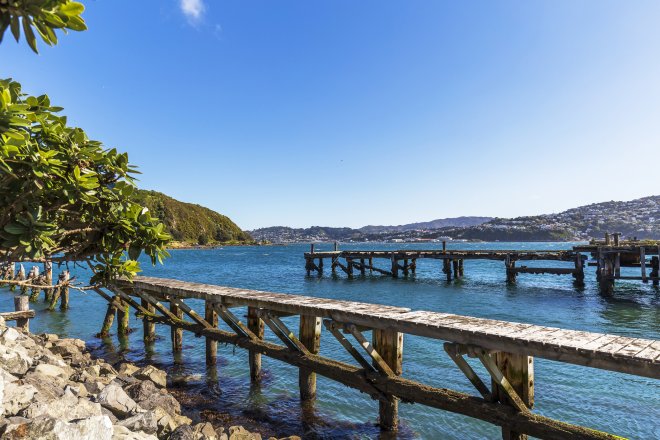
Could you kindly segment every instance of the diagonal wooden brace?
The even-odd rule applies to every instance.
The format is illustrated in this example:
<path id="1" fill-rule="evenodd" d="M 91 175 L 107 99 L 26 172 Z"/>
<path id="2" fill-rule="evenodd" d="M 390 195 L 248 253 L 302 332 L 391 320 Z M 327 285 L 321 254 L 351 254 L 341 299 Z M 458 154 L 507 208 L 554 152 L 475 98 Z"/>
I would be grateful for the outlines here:
<path id="1" fill-rule="evenodd" d="M 253 340 L 257 339 L 257 336 L 250 330 L 223 304 L 219 303 L 216 303 L 212 306 L 223 321 L 237 334 L 250 339 Z"/>
<path id="2" fill-rule="evenodd" d="M 206 328 L 213 328 L 207 321 L 197 314 L 197 313 L 181 300 L 170 295 L 166 296 L 170 302 L 174 304 L 196 322 Z"/>
<path id="3" fill-rule="evenodd" d="M 383 374 L 387 376 L 395 376 L 395 374 L 372 345 L 362 334 L 354 324 L 344 324 L 344 328 L 350 332 L 365 351 L 372 359 L 377 369 Z"/>
<path id="4" fill-rule="evenodd" d="M 134 300 L 126 293 L 122 290 L 113 286 L 108 287 L 108 289 L 117 295 L 123 300 L 129 304 L 140 314 L 147 316 L 153 316 L 153 314 L 151 313 Z M 102 296 L 105 296 L 100 289 L 93 289 Z"/>
<path id="5" fill-rule="evenodd" d="M 489 389 L 463 357 L 464 352 L 460 349 L 458 344 L 452 343 L 444 343 L 444 349 L 450 357 L 483 397 L 486 401 L 493 401 L 493 396 Z"/>
<path id="6" fill-rule="evenodd" d="M 147 293 L 139 290 L 135 290 L 135 294 L 150 304 L 162 314 L 170 320 L 174 322 L 181 322 L 182 320 L 174 314 L 153 297 Z"/>
<path id="7" fill-rule="evenodd" d="M 259 316 L 280 340 L 290 349 L 307 355 L 309 352 L 307 348 L 302 344 L 291 330 L 274 314 L 266 310 L 259 310 Z"/>
<path id="8" fill-rule="evenodd" d="M 521 412 L 530 412 L 529 408 L 526 405 L 513 387 L 498 367 L 490 354 L 484 350 L 482 353 L 478 353 L 478 357 L 491 376 L 494 381 L 507 395 L 511 401 L 511 404 Z"/>
<path id="9" fill-rule="evenodd" d="M 343 327 L 340 324 L 328 319 L 324 319 L 323 323 L 326 328 L 340 343 L 347 351 L 367 372 L 372 373 L 377 372 L 376 368 L 359 352 L 352 345 L 339 330 Z"/>

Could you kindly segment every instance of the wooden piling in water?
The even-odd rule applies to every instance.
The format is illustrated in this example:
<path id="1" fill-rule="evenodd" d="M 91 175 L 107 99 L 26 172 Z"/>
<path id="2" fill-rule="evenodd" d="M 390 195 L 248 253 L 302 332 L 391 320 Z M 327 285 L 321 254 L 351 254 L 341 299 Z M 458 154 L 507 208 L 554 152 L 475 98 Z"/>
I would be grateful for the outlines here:
<path id="1" fill-rule="evenodd" d="M 264 329 L 265 325 L 263 320 L 259 316 L 258 308 L 252 307 L 248 307 L 247 325 L 249 330 L 260 340 L 263 340 L 264 334 Z M 252 383 L 258 383 L 261 378 L 261 372 L 262 364 L 261 353 L 255 350 L 249 350 L 249 358 L 250 378 Z"/>
<path id="2" fill-rule="evenodd" d="M 396 376 L 401 375 L 402 371 L 403 337 L 403 333 L 388 329 L 373 329 L 373 347 L 383 360 Z M 386 395 L 386 400 L 379 400 L 379 421 L 380 429 L 384 431 L 398 431 L 398 407 L 399 399 L 392 395 Z"/>
<path id="3" fill-rule="evenodd" d="M 209 338 L 206 338 L 206 365 L 215 365 L 217 361 L 217 341 L 213 340 Z M 213 327 L 213 328 L 217 328 L 218 324 L 218 315 L 215 310 L 212 303 L 208 301 L 205 301 L 205 321 Z"/>
<path id="4" fill-rule="evenodd" d="M 171 327 L 171 338 L 173 351 L 176 355 L 176 353 L 181 353 L 182 349 L 183 333 L 183 329 L 175 327 Z M 184 319 L 183 318 L 183 311 L 174 303 L 170 301 L 170 312 L 180 320 Z"/>
<path id="5" fill-rule="evenodd" d="M 44 301 L 49 302 L 53 294 L 53 290 L 52 285 L 53 281 L 52 262 L 46 261 L 44 264 L 44 277 L 45 283 L 47 287 L 44 290 Z"/>
<path id="6" fill-rule="evenodd" d="M 531 409 L 534 404 L 534 378 L 533 357 L 503 352 L 500 352 L 493 355 L 495 359 L 495 363 L 510 385 L 522 401 L 526 408 Z M 516 406 L 508 396 L 501 382 L 499 383 L 493 379 L 492 382 L 492 389 L 496 395 L 495 396 L 501 403 L 511 406 Z M 511 430 L 510 428 L 502 427 L 502 436 L 503 440 L 527 440 L 529 436 Z"/>
<path id="7" fill-rule="evenodd" d="M 399 269 L 398 260 L 394 257 L 392 257 L 391 260 L 391 268 L 392 276 L 393 278 L 397 278 Z"/>
<path id="8" fill-rule="evenodd" d="M 61 284 L 60 291 L 61 298 L 60 307 L 61 310 L 67 310 L 69 306 L 69 288 L 68 283 L 70 279 L 70 274 L 68 270 L 64 270 L 60 275 L 59 280 Z M 125 306 L 128 308 L 128 305 Z"/>
<path id="9" fill-rule="evenodd" d="M 143 340 L 146 344 L 155 341 L 156 337 L 155 330 L 155 322 L 148 319 L 143 319 Z M 141 297 L 141 306 L 145 309 L 150 313 L 155 315 L 155 307 L 145 299 Z"/>
<path id="10" fill-rule="evenodd" d="M 117 310 L 117 334 L 123 336 L 128 335 L 129 331 L 129 321 L 130 317 L 129 308 L 129 304 L 125 301 L 118 299 L 119 303 Z"/>
<path id="11" fill-rule="evenodd" d="M 112 300 L 108 305 L 105 317 L 102 326 L 101 330 L 97 336 L 102 338 L 106 337 L 110 334 L 110 330 L 112 327 L 117 309 L 116 305 L 118 300 L 118 296 L 114 296 Z"/>
<path id="12" fill-rule="evenodd" d="M 650 274 L 652 279 L 653 279 L 652 283 L 655 287 L 656 286 L 660 285 L 660 253 L 659 251 L 659 256 L 653 256 L 651 260 L 651 267 L 652 269 Z"/>
<path id="13" fill-rule="evenodd" d="M 318 354 L 320 347 L 320 341 L 322 325 L 322 321 L 319 317 L 307 315 L 301 315 L 299 327 L 299 340 L 307 349 L 311 354 Z M 304 368 L 299 368 L 299 385 L 301 401 L 305 402 L 316 398 L 316 373 L 311 370 Z"/>

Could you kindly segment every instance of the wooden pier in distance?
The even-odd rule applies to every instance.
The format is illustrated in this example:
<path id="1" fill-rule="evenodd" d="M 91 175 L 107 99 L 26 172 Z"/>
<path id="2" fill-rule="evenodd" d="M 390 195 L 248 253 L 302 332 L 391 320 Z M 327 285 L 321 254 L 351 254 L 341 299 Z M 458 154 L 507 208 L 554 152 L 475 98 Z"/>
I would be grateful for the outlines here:
<path id="1" fill-rule="evenodd" d="M 324 261 L 329 261 L 332 273 L 336 273 L 338 268 L 350 278 L 357 274 L 377 273 L 395 278 L 416 274 L 417 260 L 422 259 L 442 260 L 442 273 L 448 282 L 461 278 L 465 275 L 464 260 L 496 260 L 504 262 L 506 281 L 513 284 L 519 274 L 540 274 L 571 275 L 578 286 L 584 284 L 585 266 L 595 266 L 597 279 L 601 293 L 611 294 L 616 280 L 635 280 L 660 286 L 660 241 L 619 240 L 619 234 L 606 234 L 605 240 L 593 241 L 589 244 L 575 246 L 570 250 L 555 251 L 547 250 L 467 250 L 447 249 L 444 241 L 442 250 L 338 250 L 335 243 L 335 251 L 316 252 L 312 244 L 309 252 L 304 253 L 306 271 L 308 276 L 314 273 L 322 276 L 324 268 Z M 530 267 L 520 264 L 527 261 L 567 262 L 567 267 Z M 640 275 L 622 275 L 621 268 L 634 268 L 640 270 Z M 379 268 L 374 264 L 377 260 L 386 261 Z"/>
<path id="2" fill-rule="evenodd" d="M 316 374 L 321 375 L 367 394 L 379 402 L 379 426 L 386 431 L 397 431 L 399 402 L 415 403 L 476 418 L 501 427 L 503 439 L 524 440 L 529 435 L 543 439 L 611 439 L 620 438 L 607 433 L 555 420 L 532 412 L 534 401 L 534 357 L 651 378 L 660 380 L 660 341 L 563 329 L 426 311 L 414 311 L 407 308 L 249 290 L 159 278 L 137 277 L 132 281 L 118 281 L 111 288 L 111 295 L 99 289 L 98 293 L 109 301 L 109 308 L 131 306 L 143 320 L 145 341 L 152 340 L 156 323 L 172 328 L 172 347 L 175 352 L 182 350 L 183 329 L 206 338 L 207 364 L 215 364 L 217 341 L 249 350 L 250 379 L 258 384 L 261 377 L 261 355 L 299 367 L 300 401 L 309 402 L 316 398 Z M 437 340 L 438 348 L 435 353 L 448 356 L 474 387 L 475 395 L 433 386 L 405 377 L 404 348 L 403 341 L 406 334 Z M 320 344 L 328 337 L 341 344 L 355 362 L 349 363 L 319 355 Z M 190 298 L 204 301 L 204 317 L 185 302 Z M 263 339 L 267 327 L 279 343 L 273 343 Z M 487 373 L 482 378 L 473 367 L 476 363 L 482 365 Z M 224 321 L 231 331 L 217 328 L 218 319 Z M 290 328 L 289 317 L 294 317 L 297 332 Z"/>
<path id="3" fill-rule="evenodd" d="M 357 271 L 362 275 L 375 272 L 396 278 L 401 274 L 405 276 L 416 274 L 417 260 L 422 259 L 442 260 L 442 272 L 448 281 L 462 278 L 464 274 L 464 260 L 494 260 L 504 262 L 507 281 L 514 282 L 519 274 L 542 274 L 571 275 L 577 283 L 582 283 L 584 279 L 584 268 L 586 256 L 580 252 L 572 251 L 524 250 L 361 250 L 351 250 L 315 252 L 312 244 L 310 252 L 304 254 L 306 262 L 305 268 L 309 277 L 313 271 L 320 275 L 323 271 L 324 265 L 324 260 L 329 260 L 332 272 L 335 273 L 338 267 L 351 278 Z M 525 261 L 556 261 L 572 263 L 569 267 L 529 267 L 517 264 Z M 378 259 L 387 261 L 384 269 L 376 266 L 373 261 Z"/>

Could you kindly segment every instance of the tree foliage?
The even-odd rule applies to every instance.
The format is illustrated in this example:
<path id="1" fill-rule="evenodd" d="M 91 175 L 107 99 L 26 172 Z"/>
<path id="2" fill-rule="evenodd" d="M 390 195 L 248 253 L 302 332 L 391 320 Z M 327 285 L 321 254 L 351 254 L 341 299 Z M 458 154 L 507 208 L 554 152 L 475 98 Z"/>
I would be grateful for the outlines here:
<path id="1" fill-rule="evenodd" d="M 20 84 L 10 79 L 0 80 L 0 253 L 0 257 L 10 261 L 50 259 L 54 261 L 71 261 L 86 262 L 95 270 L 91 283 L 104 283 L 118 276 L 132 276 L 139 271 L 138 257 L 143 250 L 154 263 L 168 255 L 164 247 L 169 238 L 162 224 L 152 217 L 148 209 L 135 202 L 133 197 L 135 168 L 130 165 L 126 153 L 120 153 L 115 149 L 104 149 L 101 143 L 90 139 L 82 129 L 68 126 L 66 117 L 59 115 L 61 108 L 53 106 L 47 95 L 31 96 L 22 93 Z"/>
<path id="2" fill-rule="evenodd" d="M 9 29 L 17 42 L 21 39 L 21 28 L 24 37 L 30 47 L 34 52 L 38 52 L 36 35 L 40 36 L 45 43 L 51 46 L 57 44 L 58 40 L 55 31 L 60 29 L 66 34 L 67 30 L 82 31 L 88 29 L 81 15 L 84 10 L 84 5 L 78 2 L 67 0 L 0 0 L 0 43 L 5 33 Z"/>

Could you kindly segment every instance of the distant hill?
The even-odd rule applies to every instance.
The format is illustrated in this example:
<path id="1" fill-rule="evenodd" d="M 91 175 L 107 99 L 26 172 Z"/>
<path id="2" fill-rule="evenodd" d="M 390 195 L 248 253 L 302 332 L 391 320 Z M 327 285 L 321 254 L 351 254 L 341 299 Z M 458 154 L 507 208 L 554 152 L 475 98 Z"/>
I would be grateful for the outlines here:
<path id="1" fill-rule="evenodd" d="M 559 213 L 511 218 L 463 217 L 444 219 L 398 226 L 366 226 L 360 229 L 319 227 L 296 229 L 284 227 L 264 228 L 250 232 L 256 240 L 267 240 L 275 243 L 286 242 L 339 241 L 420 241 L 444 239 L 448 237 L 458 239 L 493 241 L 558 241 L 587 240 L 593 238 L 602 238 L 606 232 L 621 232 L 624 238 L 660 239 L 660 196 L 651 196 L 629 201 L 612 201 L 592 204 L 570 209 Z"/>
<path id="2" fill-rule="evenodd" d="M 160 192 L 144 190 L 138 190 L 134 196 L 137 201 L 145 206 L 163 222 L 175 241 L 185 245 L 205 245 L 215 243 L 243 243 L 252 241 L 250 235 L 240 229 L 231 219 L 208 208 L 198 205 L 179 201 Z"/>
<path id="3" fill-rule="evenodd" d="M 359 228 L 360 231 L 369 234 L 389 232 L 399 232 L 426 229 L 439 229 L 449 227 L 468 227 L 480 225 L 494 219 L 492 217 L 462 216 L 462 217 L 438 219 L 430 221 L 407 224 L 395 226 L 373 226 L 371 225 Z"/>

